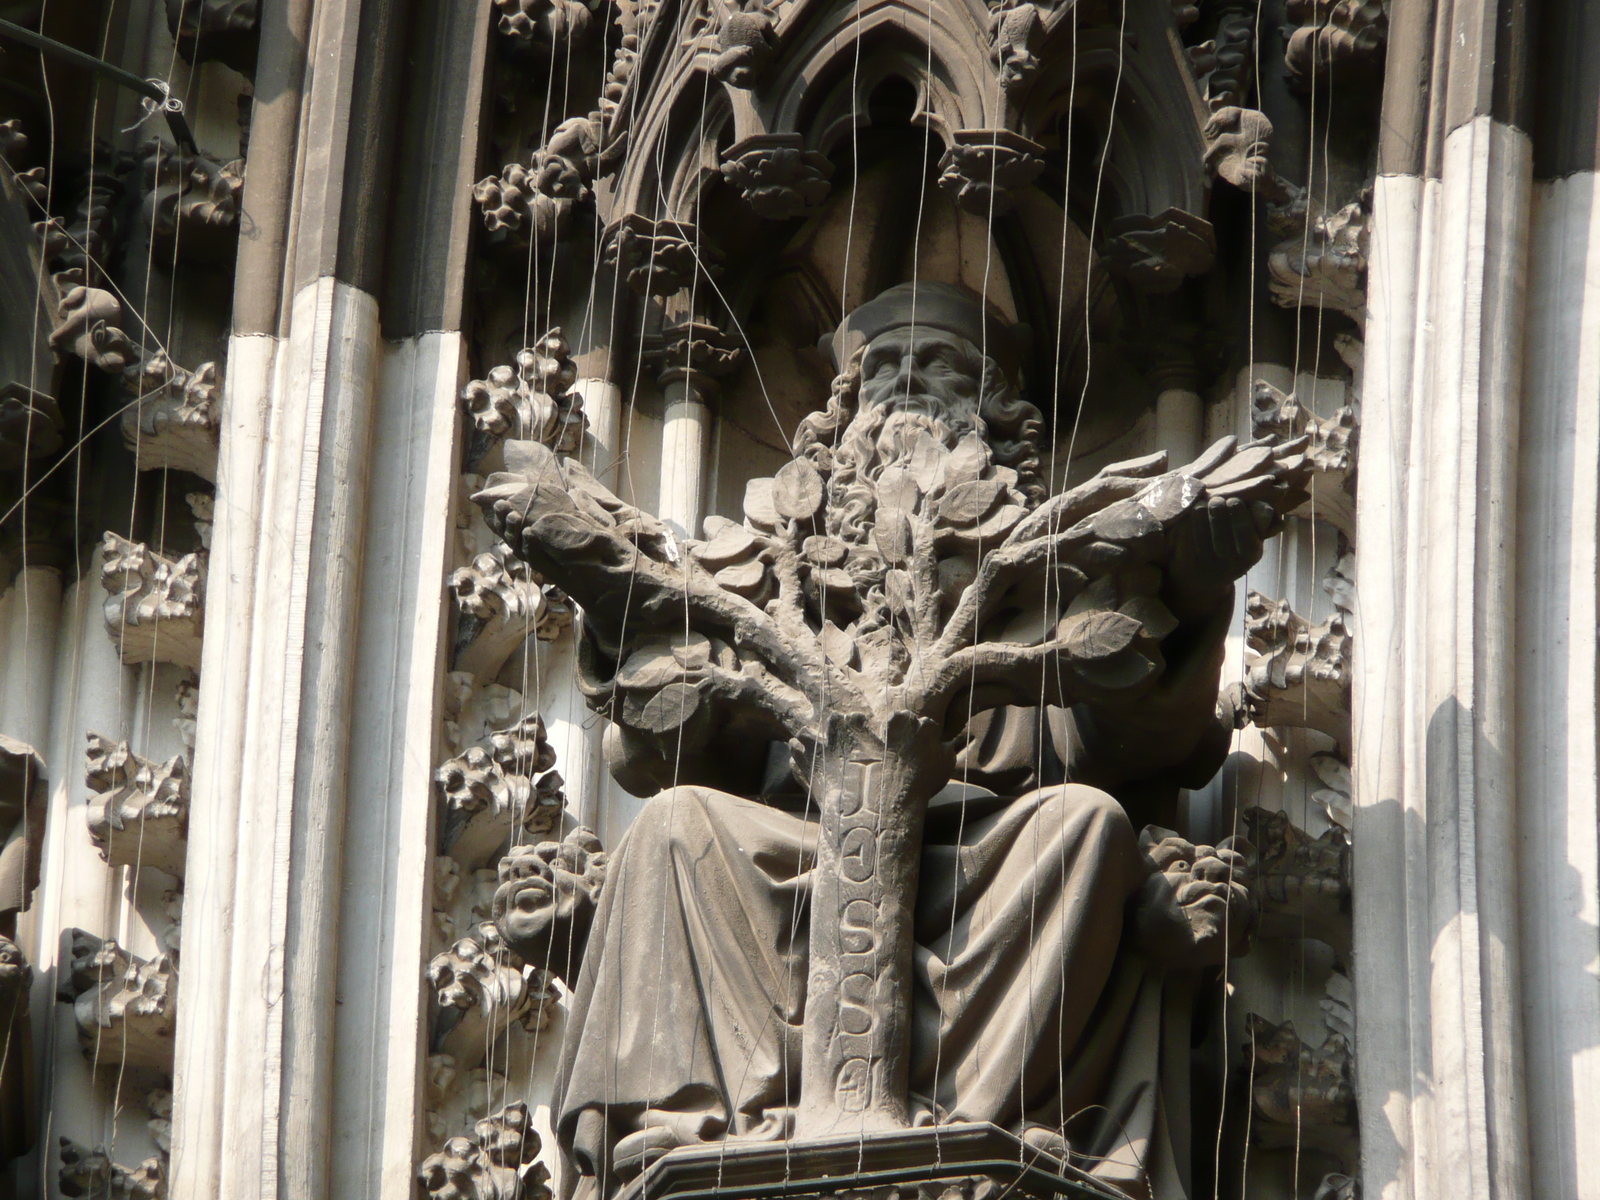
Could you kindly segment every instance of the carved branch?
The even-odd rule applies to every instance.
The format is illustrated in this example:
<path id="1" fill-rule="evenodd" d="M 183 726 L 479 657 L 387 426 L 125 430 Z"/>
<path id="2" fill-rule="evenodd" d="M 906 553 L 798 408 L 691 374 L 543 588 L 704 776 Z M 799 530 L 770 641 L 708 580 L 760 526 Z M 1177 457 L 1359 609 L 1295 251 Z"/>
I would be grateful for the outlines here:
<path id="1" fill-rule="evenodd" d="M 159 352 L 124 373 L 124 387 L 137 398 L 138 404 L 122 413 L 121 426 L 124 443 L 136 454 L 140 470 L 167 468 L 189 471 L 214 482 L 219 444 L 221 383 L 215 363 L 203 363 L 192 374 L 173 363 L 165 354 Z"/>
<path id="2" fill-rule="evenodd" d="M 1350 639 L 1344 615 L 1339 612 L 1315 626 L 1291 610 L 1288 604 L 1251 591 L 1246 601 L 1246 644 L 1254 656 L 1247 664 L 1245 687 L 1250 720 L 1262 727 L 1304 727 L 1318 730 L 1348 746 L 1350 714 Z"/>
<path id="3" fill-rule="evenodd" d="M 124 663 L 167 662 L 198 669 L 203 628 L 203 602 L 206 578 L 205 554 L 192 553 L 173 559 L 108 531 L 103 536 L 102 585 L 109 595 L 104 607 L 107 628 Z"/>
<path id="4" fill-rule="evenodd" d="M 189 787 L 186 760 L 181 754 L 159 765 L 132 752 L 127 741 L 114 742 L 90 732 L 86 760 L 86 782 L 94 797 L 86 809 L 89 834 L 104 860 L 114 866 L 151 867 L 182 879 L 185 872 Z"/>
<path id="5" fill-rule="evenodd" d="M 116 942 L 102 939 L 79 929 L 70 930 L 71 960 L 62 998 L 73 1005 L 83 1052 L 96 1066 L 143 1066 L 171 1072 L 176 1013 L 177 964 L 167 953 L 147 961 L 126 953 Z"/>

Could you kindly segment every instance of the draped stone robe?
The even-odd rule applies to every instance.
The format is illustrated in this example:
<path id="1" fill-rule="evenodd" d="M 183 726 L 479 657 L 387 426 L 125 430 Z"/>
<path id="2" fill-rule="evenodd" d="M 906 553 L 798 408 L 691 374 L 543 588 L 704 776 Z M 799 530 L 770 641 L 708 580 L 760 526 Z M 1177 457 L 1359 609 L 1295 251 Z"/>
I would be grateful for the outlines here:
<path id="1" fill-rule="evenodd" d="M 1162 1101 L 1163 974 L 1127 944 L 1124 913 L 1150 872 L 1124 808 L 1104 790 L 1062 780 L 1076 740 L 1070 713 L 1011 709 L 974 721 L 954 784 L 930 805 L 916 908 L 912 1092 L 916 1122 L 991 1121 L 1042 1146 L 1050 1133 L 1064 1135 L 1076 1163 L 1137 1196 L 1178 1197 L 1184 1192 Z M 568 1020 L 554 1116 L 558 1139 L 576 1170 L 579 1200 L 610 1195 L 665 1147 L 731 1138 L 780 1138 L 790 1130 L 798 1089 L 807 964 L 816 817 L 702 787 L 680 786 L 649 800 L 613 853 Z M 1188 1054 L 1186 1021 L 1177 1056 Z"/>

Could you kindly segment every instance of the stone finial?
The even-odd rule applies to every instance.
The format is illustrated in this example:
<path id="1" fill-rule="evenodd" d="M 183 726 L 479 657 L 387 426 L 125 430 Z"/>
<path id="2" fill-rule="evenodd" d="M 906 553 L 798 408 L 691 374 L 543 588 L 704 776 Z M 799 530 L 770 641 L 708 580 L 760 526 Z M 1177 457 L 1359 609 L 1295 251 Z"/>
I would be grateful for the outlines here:
<path id="1" fill-rule="evenodd" d="M 757 214 L 770 220 L 788 220 L 822 204 L 829 192 L 833 166 L 824 154 L 804 149 L 802 136 L 795 134 L 764 134 L 746 138 L 728 149 L 720 168 L 723 177 L 740 191 L 744 199 Z"/>
<path id="2" fill-rule="evenodd" d="M 957 130 L 939 163 L 939 185 L 965 210 L 980 216 L 1009 211 L 1011 204 L 1008 193 L 1032 183 L 1044 168 L 1044 147 L 1008 130 Z"/>
<path id="3" fill-rule="evenodd" d="M 180 754 L 159 765 L 132 752 L 127 741 L 115 742 L 90 732 L 86 760 L 86 782 L 93 797 L 86 810 L 89 834 L 104 860 L 114 866 L 150 867 L 182 879 L 185 873 L 189 786 L 185 756 Z"/>
<path id="4" fill-rule="evenodd" d="M 108 531 L 103 536 L 102 585 L 108 594 L 104 609 L 107 627 L 123 663 L 166 662 L 199 669 L 206 570 L 204 553 L 194 552 L 174 559 Z"/>

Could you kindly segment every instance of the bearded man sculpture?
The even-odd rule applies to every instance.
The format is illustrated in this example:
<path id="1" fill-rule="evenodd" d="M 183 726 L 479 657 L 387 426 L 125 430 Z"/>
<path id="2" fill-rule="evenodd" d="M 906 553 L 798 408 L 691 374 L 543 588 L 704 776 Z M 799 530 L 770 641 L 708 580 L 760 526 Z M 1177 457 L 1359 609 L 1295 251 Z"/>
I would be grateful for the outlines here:
<path id="1" fill-rule="evenodd" d="M 1306 467 L 1296 445 L 1239 447 L 1229 438 L 1178 472 L 1159 455 L 1107 468 L 1083 484 L 1048 498 L 1039 462 L 1040 412 L 1015 394 L 1018 354 L 1010 330 L 965 290 L 928 284 L 895 288 L 850 315 L 832 341 L 841 372 L 826 410 L 803 423 L 788 466 L 748 487 L 744 522 L 708 521 L 709 540 L 686 544 L 537 443 L 507 443 L 506 466 L 475 499 L 514 551 L 583 605 L 580 681 L 591 704 L 609 718 L 607 753 L 618 780 L 650 799 L 614 852 L 597 902 L 579 867 L 548 855 L 502 885 L 494 908 L 504 940 L 537 965 L 553 963 L 574 989 L 553 1120 L 581 1192 L 608 1195 L 669 1150 L 987 1121 L 1128 1195 L 1181 1195 L 1183 1175 L 1167 1116 L 1188 1098 L 1163 1096 L 1163 991 L 1172 972 L 1219 965 L 1245 942 L 1250 922 L 1248 846 L 1195 847 L 1161 827 L 1137 832 L 1128 812 L 1211 777 L 1228 745 L 1215 702 L 1234 584 L 1302 493 Z M 1186 1033 L 1167 1057 L 1188 1055 Z"/>

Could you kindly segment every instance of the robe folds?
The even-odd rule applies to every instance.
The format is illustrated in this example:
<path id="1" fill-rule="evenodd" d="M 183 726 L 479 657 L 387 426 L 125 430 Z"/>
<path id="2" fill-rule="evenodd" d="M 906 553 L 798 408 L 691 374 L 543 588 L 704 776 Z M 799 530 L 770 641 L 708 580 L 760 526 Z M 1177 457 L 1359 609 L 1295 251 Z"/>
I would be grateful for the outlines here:
<path id="1" fill-rule="evenodd" d="M 1076 1163 L 1131 1193 L 1165 1200 L 1183 1195 L 1159 1088 L 1163 1013 L 1163 972 L 1127 946 L 1124 913 L 1149 873 L 1128 818 L 1110 794 L 1079 784 L 1058 784 L 1007 801 L 993 798 L 930 808 L 915 915 L 911 1092 L 917 1124 L 987 1120 L 1029 1139 L 1063 1135 Z M 604 1200 L 666 1145 L 787 1136 L 797 1102 L 810 920 L 826 918 L 809 907 L 817 825 L 813 818 L 702 787 L 684 786 L 649 801 L 614 851 L 572 1000 L 552 1116 L 580 1200 Z"/>

